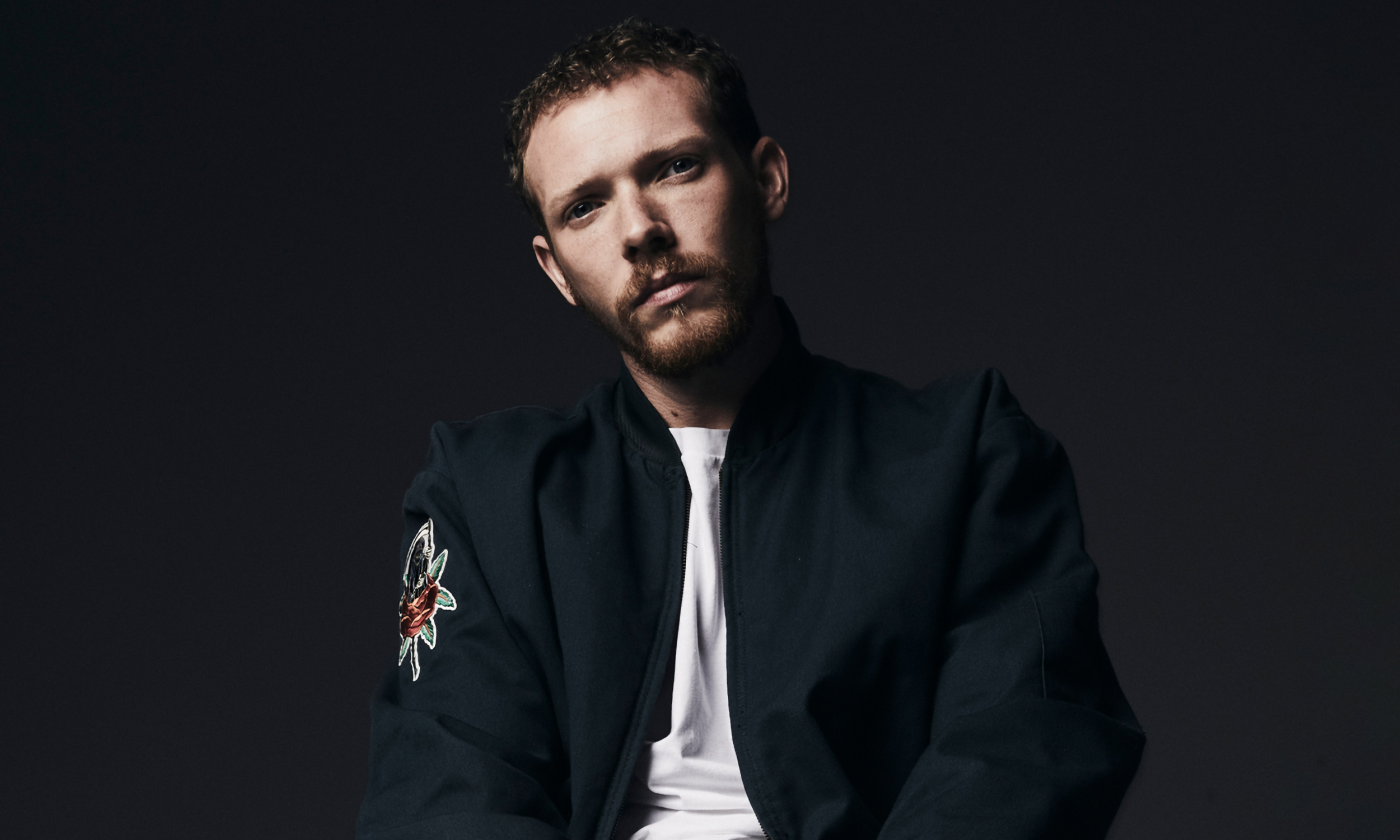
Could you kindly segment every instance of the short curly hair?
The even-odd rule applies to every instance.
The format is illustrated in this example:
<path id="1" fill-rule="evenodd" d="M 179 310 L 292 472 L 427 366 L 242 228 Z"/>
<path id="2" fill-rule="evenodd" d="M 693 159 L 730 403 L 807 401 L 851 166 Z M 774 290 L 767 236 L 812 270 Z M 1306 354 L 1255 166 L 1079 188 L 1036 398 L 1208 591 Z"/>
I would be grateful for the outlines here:
<path id="1" fill-rule="evenodd" d="M 735 57 L 711 38 L 682 28 L 671 28 L 634 17 L 586 36 L 554 56 L 543 72 L 519 93 L 509 106 L 504 149 L 510 185 L 540 229 L 547 232 L 541 210 L 525 183 L 524 156 L 534 124 L 556 105 L 627 78 L 646 68 L 666 72 L 679 69 L 692 75 L 700 85 L 717 123 L 744 159 L 762 135 L 750 102 L 743 76 Z"/>

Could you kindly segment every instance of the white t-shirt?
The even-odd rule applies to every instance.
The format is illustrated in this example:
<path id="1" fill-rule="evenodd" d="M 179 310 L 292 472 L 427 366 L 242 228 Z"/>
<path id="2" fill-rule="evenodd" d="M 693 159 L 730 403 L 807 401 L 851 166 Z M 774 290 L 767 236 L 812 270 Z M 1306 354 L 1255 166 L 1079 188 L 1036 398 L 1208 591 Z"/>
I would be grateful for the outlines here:
<path id="1" fill-rule="evenodd" d="M 618 822 L 616 836 L 633 840 L 733 840 L 764 837 L 744 789 L 731 733 L 727 693 L 726 628 L 718 552 L 719 472 L 729 431 L 700 428 L 672 428 L 691 489 L 687 554 L 671 687 L 661 688 Z"/>

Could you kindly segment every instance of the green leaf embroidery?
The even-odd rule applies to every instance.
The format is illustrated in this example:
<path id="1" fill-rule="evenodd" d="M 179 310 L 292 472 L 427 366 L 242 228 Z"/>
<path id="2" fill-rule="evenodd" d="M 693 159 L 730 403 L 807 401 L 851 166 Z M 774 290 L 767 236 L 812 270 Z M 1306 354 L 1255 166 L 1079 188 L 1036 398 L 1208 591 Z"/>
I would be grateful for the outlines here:
<path id="1" fill-rule="evenodd" d="M 436 632 L 435 621 L 430 617 L 425 624 L 421 627 L 420 634 L 427 645 L 430 649 L 435 647 L 435 640 Z"/>
<path id="2" fill-rule="evenodd" d="M 455 598 L 452 593 L 444 588 L 440 587 L 436 600 L 437 607 L 444 610 L 456 610 L 456 605 Z"/>
<path id="3" fill-rule="evenodd" d="M 398 656 L 398 664 L 402 665 L 405 656 L 408 651 L 411 644 L 411 638 L 409 637 L 402 638 L 400 650 Z"/>
<path id="4" fill-rule="evenodd" d="M 435 581 L 440 578 L 448 555 L 448 550 L 444 549 L 436 558 L 430 568 L 429 573 Z"/>

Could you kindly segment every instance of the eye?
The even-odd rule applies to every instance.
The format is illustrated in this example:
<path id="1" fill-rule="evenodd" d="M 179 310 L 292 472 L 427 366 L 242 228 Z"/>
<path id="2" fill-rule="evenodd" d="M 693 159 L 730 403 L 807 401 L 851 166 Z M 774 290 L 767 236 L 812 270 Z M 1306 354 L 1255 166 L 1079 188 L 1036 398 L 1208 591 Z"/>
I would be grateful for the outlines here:
<path id="1" fill-rule="evenodd" d="M 566 215 L 569 220 L 577 220 L 583 218 L 592 212 L 597 206 L 596 202 L 588 201 L 583 201 L 574 205 L 567 211 Z"/>
<path id="2" fill-rule="evenodd" d="M 691 171 L 698 167 L 699 163 L 699 159 L 692 157 L 681 157 L 670 163 L 664 173 L 665 177 L 669 177 L 686 173 Z"/>

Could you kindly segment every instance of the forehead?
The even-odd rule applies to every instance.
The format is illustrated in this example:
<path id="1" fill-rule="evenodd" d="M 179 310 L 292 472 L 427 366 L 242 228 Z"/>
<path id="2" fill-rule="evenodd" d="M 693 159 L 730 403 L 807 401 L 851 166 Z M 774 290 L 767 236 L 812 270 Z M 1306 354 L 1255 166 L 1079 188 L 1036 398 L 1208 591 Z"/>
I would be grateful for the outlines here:
<path id="1" fill-rule="evenodd" d="M 525 180 L 543 205 L 560 190 L 566 190 L 583 181 L 608 174 L 653 151 L 698 134 L 712 134 L 714 128 L 701 85 L 691 74 L 679 70 L 663 73 L 645 68 L 606 87 L 596 88 L 579 97 L 567 100 L 541 117 L 533 128 L 524 156 Z"/>

